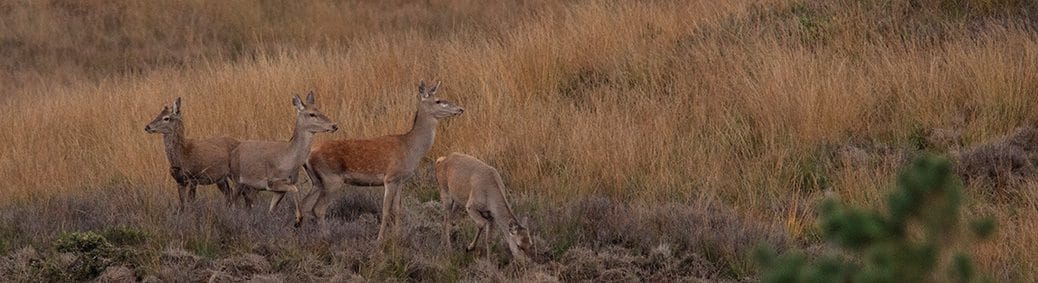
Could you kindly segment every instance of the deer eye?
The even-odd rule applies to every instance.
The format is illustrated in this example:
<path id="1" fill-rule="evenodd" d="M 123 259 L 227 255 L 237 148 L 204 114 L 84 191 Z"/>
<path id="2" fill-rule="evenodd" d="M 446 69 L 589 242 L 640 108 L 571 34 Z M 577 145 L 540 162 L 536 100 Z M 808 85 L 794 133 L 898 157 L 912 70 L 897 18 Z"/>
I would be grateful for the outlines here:
<path id="1" fill-rule="evenodd" d="M 163 117 L 163 121 L 168 121 L 171 119 L 168 117 Z"/>
<path id="2" fill-rule="evenodd" d="M 313 113 L 311 113 L 310 112 L 309 117 L 315 117 L 317 116 Z"/>

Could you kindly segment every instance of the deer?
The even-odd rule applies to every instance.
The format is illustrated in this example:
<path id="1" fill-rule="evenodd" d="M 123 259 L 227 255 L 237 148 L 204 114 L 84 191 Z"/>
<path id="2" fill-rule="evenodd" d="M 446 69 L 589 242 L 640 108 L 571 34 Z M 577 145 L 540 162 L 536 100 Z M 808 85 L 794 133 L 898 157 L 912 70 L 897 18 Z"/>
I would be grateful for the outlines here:
<path id="1" fill-rule="evenodd" d="M 176 212 L 182 212 L 185 208 L 185 203 L 195 201 L 196 186 L 215 184 L 225 197 L 228 205 L 232 204 L 233 198 L 229 182 L 230 178 L 228 163 L 230 152 L 239 145 L 239 141 L 233 138 L 225 137 L 216 137 L 201 139 L 189 139 L 185 137 L 182 110 L 182 99 L 178 96 L 171 106 L 164 106 L 157 116 L 144 127 L 145 132 L 153 134 L 162 134 L 166 155 L 170 165 L 170 173 L 178 186 L 178 195 L 179 201 Z"/>
<path id="2" fill-rule="evenodd" d="M 526 218 L 521 221 L 517 219 L 506 199 L 506 189 L 498 171 L 493 167 L 472 156 L 456 152 L 437 158 L 434 165 L 436 181 L 443 208 L 443 228 L 442 239 L 445 250 L 451 250 L 450 235 L 450 218 L 456 204 L 464 204 L 465 211 L 478 227 L 475 237 L 466 247 L 466 251 L 473 251 L 481 235 L 485 233 L 486 257 L 491 255 L 491 225 L 498 227 L 513 258 L 524 262 L 532 246 Z"/>
<path id="3" fill-rule="evenodd" d="M 463 108 L 449 101 L 438 98 L 437 93 L 440 82 L 428 89 L 423 79 L 418 85 L 417 105 L 411 128 L 407 133 L 364 139 L 350 139 L 322 141 L 316 144 L 304 168 L 315 187 L 307 196 L 305 202 L 305 211 L 318 222 L 320 227 L 326 227 L 326 218 L 328 206 L 328 191 L 346 184 L 357 186 L 384 186 L 384 195 L 380 226 L 377 241 L 383 244 L 387 237 L 387 227 L 392 224 L 393 236 L 399 233 L 399 219 L 401 211 L 401 187 L 414 176 L 418 163 L 429 151 L 434 141 L 436 128 L 440 119 L 457 116 L 464 112 Z"/>
<path id="4" fill-rule="evenodd" d="M 300 227 L 302 216 L 298 187 L 296 185 L 299 169 L 306 161 L 316 134 L 337 131 L 338 125 L 325 116 L 316 106 L 314 92 L 307 93 L 305 104 L 297 94 L 293 98 L 292 103 L 297 111 L 293 135 L 289 141 L 273 141 L 251 140 L 242 141 L 240 145 L 231 152 L 230 165 L 231 178 L 238 184 L 233 194 L 235 197 L 246 192 L 261 190 L 276 193 L 272 198 L 268 213 L 273 213 L 274 209 L 286 194 L 290 194 L 295 206 L 295 226 Z M 247 206 L 251 205 L 251 201 L 246 197 Z"/>

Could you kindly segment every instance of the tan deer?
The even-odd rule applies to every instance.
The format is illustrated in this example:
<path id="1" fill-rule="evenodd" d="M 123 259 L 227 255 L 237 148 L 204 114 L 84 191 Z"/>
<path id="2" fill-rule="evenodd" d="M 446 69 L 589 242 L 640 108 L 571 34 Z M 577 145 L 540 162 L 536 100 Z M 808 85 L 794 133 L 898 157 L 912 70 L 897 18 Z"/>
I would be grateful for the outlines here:
<path id="1" fill-rule="evenodd" d="M 232 190 L 229 185 L 229 170 L 228 166 L 229 154 L 240 143 L 236 139 L 225 137 L 218 137 L 203 139 L 186 139 L 184 133 L 184 127 L 182 117 L 181 98 L 177 97 L 171 106 L 164 106 L 162 110 L 144 129 L 147 133 L 162 133 L 166 154 L 170 164 L 170 172 L 178 186 L 179 202 L 177 212 L 183 211 L 186 202 L 195 200 L 196 186 L 215 184 L 224 195 L 229 205 L 233 201 Z"/>
<path id="2" fill-rule="evenodd" d="M 299 227 L 302 216 L 297 184 L 299 169 L 306 160 L 316 133 L 337 131 L 339 127 L 317 109 L 313 91 L 307 94 L 305 105 L 298 95 L 293 97 L 293 105 L 297 111 L 295 126 L 293 136 L 288 142 L 274 141 L 243 141 L 231 154 L 230 170 L 232 178 L 238 185 L 233 195 L 237 197 L 240 193 L 249 190 L 263 190 L 275 192 L 268 211 L 272 213 L 274 209 L 286 193 L 290 194 L 295 205 L 295 225 Z"/>
<path id="3" fill-rule="evenodd" d="M 475 221 L 479 228 L 474 238 L 467 246 L 467 250 L 473 250 L 481 234 L 485 232 L 486 256 L 490 255 L 491 224 L 500 230 L 513 257 L 521 261 L 526 260 L 526 253 L 530 252 L 531 240 L 525 217 L 522 222 L 516 218 L 506 199 L 505 187 L 497 170 L 478 159 L 471 156 L 459 153 L 452 153 L 446 156 L 438 158 L 435 163 L 435 174 L 443 209 L 443 243 L 446 250 L 451 250 L 450 237 L 450 216 L 456 204 L 464 204 L 465 210 L 471 219 Z"/>
<path id="4" fill-rule="evenodd" d="M 383 242 L 387 232 L 387 225 L 393 225 L 393 236 L 399 231 L 399 219 L 401 211 L 400 187 L 412 177 L 420 160 L 426 154 L 433 144 L 436 127 L 439 119 L 460 115 L 465 110 L 454 103 L 438 98 L 436 94 L 440 84 L 427 89 L 423 80 L 418 87 L 417 107 L 411 129 L 404 134 L 390 135 L 368 139 L 352 139 L 325 141 L 315 145 L 308 162 L 304 167 L 314 184 L 314 190 L 309 194 L 304 202 L 306 206 L 305 211 L 317 219 L 324 228 L 328 204 L 328 190 L 347 184 L 358 186 L 384 186 L 385 190 L 378 241 Z"/>

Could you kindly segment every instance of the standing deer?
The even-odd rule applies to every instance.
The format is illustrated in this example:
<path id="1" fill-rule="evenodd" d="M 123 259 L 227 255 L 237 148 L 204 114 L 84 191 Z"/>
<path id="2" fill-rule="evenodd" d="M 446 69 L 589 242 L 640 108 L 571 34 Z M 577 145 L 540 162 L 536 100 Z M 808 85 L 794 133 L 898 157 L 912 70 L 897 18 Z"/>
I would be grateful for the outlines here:
<path id="1" fill-rule="evenodd" d="M 293 97 L 293 105 L 297 111 L 295 126 L 293 135 L 289 142 L 244 140 L 231 154 L 230 170 L 232 177 L 238 185 L 235 191 L 234 195 L 247 190 L 265 190 L 274 192 L 268 212 L 272 213 L 274 209 L 286 193 L 290 194 L 295 204 L 295 227 L 300 225 L 302 216 L 300 201 L 296 184 L 299 169 L 309 155 L 311 146 L 316 133 L 337 131 L 339 127 L 317 109 L 313 91 L 309 91 L 305 105 L 298 95 Z"/>
<path id="2" fill-rule="evenodd" d="M 393 225 L 393 235 L 398 234 L 401 209 L 401 199 L 400 190 L 405 181 L 414 176 L 414 172 L 420 160 L 432 146 L 438 120 L 459 115 L 464 111 L 462 107 L 436 96 L 440 83 L 428 89 L 422 80 L 418 88 L 417 106 L 411 130 L 403 134 L 383 136 L 369 139 L 349 139 L 319 142 L 314 148 L 308 162 L 304 167 L 313 182 L 315 189 L 305 198 L 306 211 L 316 218 L 322 227 L 326 226 L 325 219 L 329 203 L 327 197 L 329 188 L 337 188 L 345 184 L 357 186 L 384 186 L 385 190 L 378 241 L 383 243 L 388 225 Z"/>
<path id="3" fill-rule="evenodd" d="M 474 238 L 467 246 L 467 250 L 473 250 L 480 236 L 485 230 L 486 255 L 490 256 L 491 228 L 492 224 L 500 230 L 513 257 L 520 260 L 525 260 L 525 254 L 530 250 L 531 242 L 525 219 L 520 222 L 515 216 L 506 199 L 505 187 L 497 170 L 483 162 L 471 156 L 459 153 L 451 153 L 450 155 L 437 158 L 435 165 L 435 174 L 442 204 L 444 217 L 443 224 L 443 243 L 446 250 L 451 250 L 450 237 L 450 216 L 456 204 L 464 204 L 467 214 L 475 221 L 479 228 Z"/>
<path id="4" fill-rule="evenodd" d="M 177 184 L 179 201 L 177 212 L 183 211 L 186 202 L 195 200 L 196 186 L 216 184 L 230 206 L 233 198 L 229 184 L 229 170 L 228 166 L 229 154 L 240 143 L 236 139 L 225 137 L 218 137 L 203 139 L 186 139 L 184 135 L 184 128 L 181 109 L 181 98 L 177 97 L 171 106 L 164 106 L 162 110 L 144 129 L 147 133 L 162 133 L 166 154 L 170 164 L 170 172 Z"/>

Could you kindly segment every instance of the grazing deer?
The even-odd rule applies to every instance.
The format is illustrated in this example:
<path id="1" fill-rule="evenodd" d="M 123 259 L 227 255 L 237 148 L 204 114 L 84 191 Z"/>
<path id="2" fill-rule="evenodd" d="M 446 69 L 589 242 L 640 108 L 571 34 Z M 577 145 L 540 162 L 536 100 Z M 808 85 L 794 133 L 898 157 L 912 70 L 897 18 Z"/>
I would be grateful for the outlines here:
<path id="1" fill-rule="evenodd" d="M 486 256 L 490 255 L 491 224 L 499 228 L 513 257 L 520 260 L 525 260 L 525 254 L 530 250 L 531 240 L 525 217 L 521 222 L 517 220 L 506 199 L 505 192 L 505 187 L 497 170 L 483 162 L 471 156 L 459 153 L 452 153 L 447 156 L 439 157 L 435 163 L 435 174 L 442 204 L 444 217 L 443 226 L 443 244 L 447 250 L 451 250 L 450 237 L 450 217 L 455 204 L 464 204 L 467 214 L 475 221 L 479 228 L 474 238 L 467 246 L 467 250 L 473 250 L 479 237 L 485 230 Z"/>
<path id="2" fill-rule="evenodd" d="M 286 193 L 290 194 L 295 204 L 295 225 L 299 227 L 302 215 L 298 190 L 296 185 L 299 169 L 309 155 L 311 146 L 316 133 L 337 131 L 339 127 L 317 109 L 313 91 L 309 91 L 305 105 L 298 95 L 293 97 L 293 104 L 297 111 L 295 126 L 293 135 L 289 142 L 244 140 L 231 154 L 230 170 L 232 178 L 238 185 L 233 196 L 237 197 L 239 192 L 243 193 L 249 190 L 265 190 L 274 192 L 268 212 L 272 213 L 274 209 Z"/>
<path id="3" fill-rule="evenodd" d="M 196 186 L 216 184 L 230 205 L 233 200 L 229 183 L 229 170 L 228 166 L 229 154 L 240 143 L 236 139 L 225 137 L 218 137 L 203 139 L 186 139 L 184 135 L 184 128 L 181 109 L 181 98 L 177 97 L 171 106 L 164 106 L 161 112 L 143 129 L 148 133 L 162 133 L 164 141 L 165 151 L 170 164 L 170 173 L 178 185 L 179 204 L 177 209 L 178 213 L 183 210 L 186 202 L 195 200 Z"/>
<path id="4" fill-rule="evenodd" d="M 440 84 L 427 89 L 425 82 L 421 81 L 418 90 L 417 108 L 411 129 L 406 133 L 398 135 L 390 135 L 369 139 L 348 139 L 321 142 L 315 145 L 308 162 L 304 167 L 313 182 L 315 189 L 306 197 L 306 211 L 318 220 L 323 228 L 329 203 L 327 197 L 329 189 L 348 184 L 358 186 L 385 186 L 385 191 L 378 241 L 383 242 L 387 232 L 387 225 L 393 225 L 393 235 L 398 234 L 401 209 L 401 199 L 400 190 L 405 181 L 411 178 L 420 160 L 426 154 L 433 144 L 436 127 L 439 119 L 460 115 L 464 111 L 462 107 L 446 100 L 439 99 L 436 94 Z"/>

